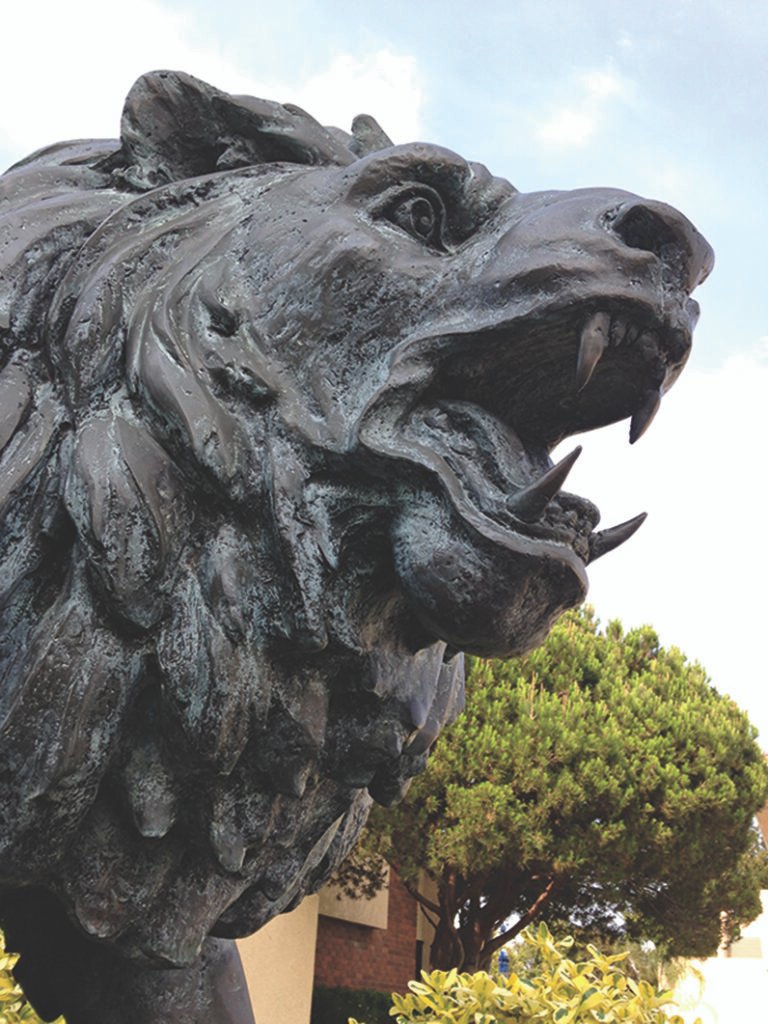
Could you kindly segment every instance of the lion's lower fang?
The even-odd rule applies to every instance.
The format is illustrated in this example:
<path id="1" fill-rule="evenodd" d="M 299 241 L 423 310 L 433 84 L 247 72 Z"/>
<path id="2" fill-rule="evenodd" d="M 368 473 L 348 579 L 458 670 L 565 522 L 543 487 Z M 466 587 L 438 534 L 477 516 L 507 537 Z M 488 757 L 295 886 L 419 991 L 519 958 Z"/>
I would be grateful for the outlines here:
<path id="1" fill-rule="evenodd" d="M 508 506 L 511 512 L 521 521 L 531 523 L 539 519 L 549 503 L 562 488 L 570 471 L 583 449 L 578 445 L 572 452 L 550 468 L 532 483 L 509 499 Z"/>
<path id="2" fill-rule="evenodd" d="M 603 555 L 615 549 L 629 539 L 640 527 L 647 517 L 647 513 L 642 513 L 621 524 L 595 534 L 590 538 L 589 549 L 589 560 L 590 564 Z"/>

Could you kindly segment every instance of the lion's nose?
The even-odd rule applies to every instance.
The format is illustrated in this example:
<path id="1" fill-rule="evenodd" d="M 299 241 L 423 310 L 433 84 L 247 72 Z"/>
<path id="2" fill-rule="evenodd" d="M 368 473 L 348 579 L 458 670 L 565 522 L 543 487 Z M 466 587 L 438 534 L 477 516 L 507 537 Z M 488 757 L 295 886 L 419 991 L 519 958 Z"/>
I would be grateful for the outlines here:
<path id="1" fill-rule="evenodd" d="M 630 247 L 654 253 L 666 268 L 673 272 L 680 279 L 680 283 L 690 292 L 708 276 L 714 264 L 714 254 L 711 247 L 690 221 L 675 209 L 662 203 L 643 200 L 626 203 L 608 213 L 606 222 L 612 232 Z"/>

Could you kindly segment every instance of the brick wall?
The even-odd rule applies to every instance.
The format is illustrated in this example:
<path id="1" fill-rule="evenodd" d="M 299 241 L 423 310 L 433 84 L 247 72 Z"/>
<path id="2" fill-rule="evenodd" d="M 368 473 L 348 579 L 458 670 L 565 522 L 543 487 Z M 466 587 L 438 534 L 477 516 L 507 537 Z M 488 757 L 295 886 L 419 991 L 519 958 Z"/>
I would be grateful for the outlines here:
<path id="1" fill-rule="evenodd" d="M 416 936 L 417 905 L 405 889 L 394 871 L 390 873 L 388 925 L 386 929 L 370 927 L 320 915 L 319 920 L 315 964 L 315 983 L 319 985 L 376 989 L 387 992 L 405 992 L 409 981 L 416 976 Z"/>

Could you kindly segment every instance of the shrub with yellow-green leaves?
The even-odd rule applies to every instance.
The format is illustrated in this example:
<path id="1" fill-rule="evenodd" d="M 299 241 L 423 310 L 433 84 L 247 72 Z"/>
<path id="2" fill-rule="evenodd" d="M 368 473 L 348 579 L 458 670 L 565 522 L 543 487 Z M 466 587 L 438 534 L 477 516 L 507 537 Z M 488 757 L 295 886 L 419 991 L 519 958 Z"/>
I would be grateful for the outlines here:
<path id="1" fill-rule="evenodd" d="M 646 982 L 629 978 L 620 966 L 627 954 L 604 956 L 593 946 L 587 946 L 589 959 L 569 960 L 567 954 L 573 945 L 573 938 L 555 941 L 545 924 L 535 929 L 523 933 L 524 940 L 535 948 L 543 968 L 538 974 L 526 979 L 517 974 L 496 978 L 485 972 L 461 974 L 455 970 L 422 972 L 422 981 L 411 981 L 407 995 L 394 994 L 390 1013 L 399 1024 L 550 1024 L 685 1024 L 680 1016 L 666 1013 L 672 997 L 669 992 L 659 991 Z"/>

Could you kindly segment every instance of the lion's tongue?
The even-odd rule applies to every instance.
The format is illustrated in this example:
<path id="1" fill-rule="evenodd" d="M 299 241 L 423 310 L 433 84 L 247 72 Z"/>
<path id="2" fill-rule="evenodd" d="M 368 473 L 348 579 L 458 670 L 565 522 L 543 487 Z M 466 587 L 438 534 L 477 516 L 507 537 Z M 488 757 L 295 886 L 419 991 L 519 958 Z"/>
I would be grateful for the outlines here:
<path id="1" fill-rule="evenodd" d="M 483 513 L 495 519 L 507 518 L 507 500 L 542 471 L 542 465 L 535 463 L 517 435 L 480 406 L 457 400 L 442 400 L 432 405 L 418 408 L 409 419 L 405 431 L 408 440 L 428 448 L 441 475 L 447 471 L 456 481 L 467 499 Z"/>

